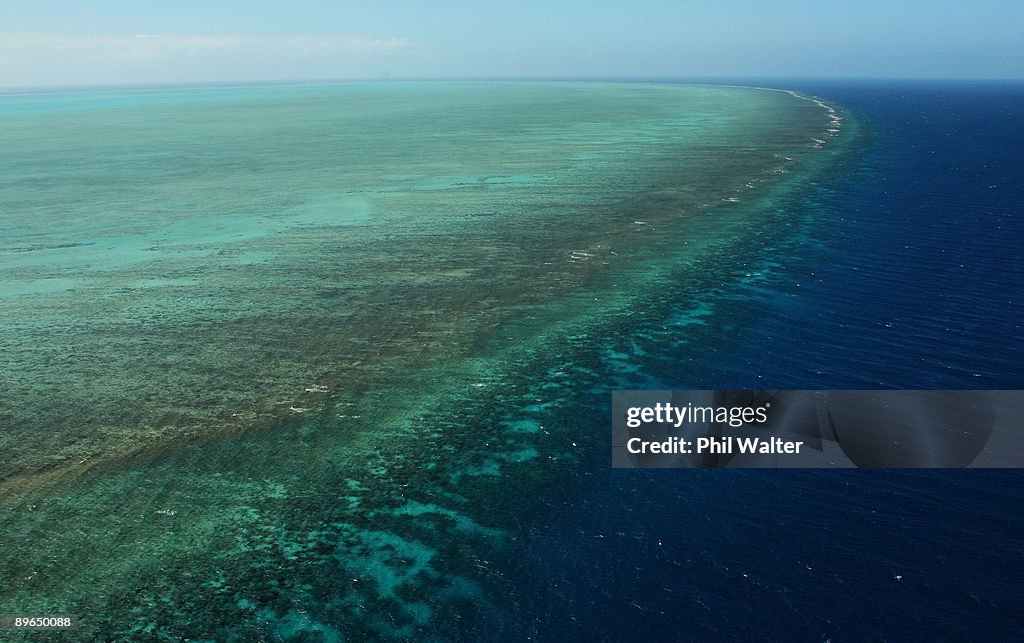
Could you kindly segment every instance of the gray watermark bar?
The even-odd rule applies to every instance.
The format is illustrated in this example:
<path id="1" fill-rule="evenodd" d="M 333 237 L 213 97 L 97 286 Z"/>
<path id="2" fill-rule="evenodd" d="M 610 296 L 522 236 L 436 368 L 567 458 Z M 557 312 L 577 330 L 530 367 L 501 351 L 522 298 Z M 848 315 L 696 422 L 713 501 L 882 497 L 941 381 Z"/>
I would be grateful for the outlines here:
<path id="1" fill-rule="evenodd" d="M 612 392 L 612 465 L 617 468 L 967 468 L 1024 468 L 1024 390 L 841 390 L 622 390 Z"/>

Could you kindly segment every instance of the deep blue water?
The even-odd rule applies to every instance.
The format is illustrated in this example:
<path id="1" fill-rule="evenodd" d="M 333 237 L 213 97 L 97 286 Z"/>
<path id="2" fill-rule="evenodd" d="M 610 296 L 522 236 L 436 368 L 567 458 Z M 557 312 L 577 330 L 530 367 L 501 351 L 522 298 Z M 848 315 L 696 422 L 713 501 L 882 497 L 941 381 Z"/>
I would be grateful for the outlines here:
<path id="1" fill-rule="evenodd" d="M 516 604 L 488 619 L 481 633 L 546 640 L 1019 640 L 1024 632 L 1024 602 L 1018 589 L 1024 575 L 1024 473 L 1016 471 L 769 471 L 611 470 L 605 451 L 581 473 L 577 487 L 522 527 L 522 556 L 511 577 Z M 715 312 L 690 343 L 670 345 L 646 356 L 638 384 L 654 388 L 954 388 L 1023 388 L 1024 258 L 1024 85 L 985 83 L 793 83 L 779 84 L 822 97 L 855 113 L 864 137 L 841 165 L 784 207 L 785 221 L 796 221 L 767 282 L 724 284 L 715 294 Z M 594 393 L 590 415 L 574 416 L 582 431 L 608 431 L 607 390 Z"/>

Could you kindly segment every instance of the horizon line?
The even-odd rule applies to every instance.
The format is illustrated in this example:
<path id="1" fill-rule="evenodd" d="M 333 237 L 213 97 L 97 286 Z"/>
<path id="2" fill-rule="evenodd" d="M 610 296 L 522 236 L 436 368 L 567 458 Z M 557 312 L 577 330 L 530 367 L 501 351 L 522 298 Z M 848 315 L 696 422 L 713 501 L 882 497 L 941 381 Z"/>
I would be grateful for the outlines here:
<path id="1" fill-rule="evenodd" d="M 116 90 L 227 87 L 334 84 L 347 83 L 430 82 L 645 82 L 707 83 L 778 81 L 846 82 L 983 83 L 1024 84 L 1024 77 L 858 76 L 782 75 L 589 75 L 585 76 L 571 75 L 507 75 L 503 76 L 432 76 L 304 78 L 284 79 L 195 80 L 142 82 L 22 85 L 0 85 L 0 94 L 19 92 L 52 92 L 86 90 Z"/>

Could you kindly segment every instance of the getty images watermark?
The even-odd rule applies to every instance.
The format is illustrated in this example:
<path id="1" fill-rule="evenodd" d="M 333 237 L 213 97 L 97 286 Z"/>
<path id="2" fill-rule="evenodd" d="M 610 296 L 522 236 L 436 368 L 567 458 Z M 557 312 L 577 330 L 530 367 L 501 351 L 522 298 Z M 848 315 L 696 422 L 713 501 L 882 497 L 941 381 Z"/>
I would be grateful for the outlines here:
<path id="1" fill-rule="evenodd" d="M 718 468 L 896 467 L 901 468 L 1024 467 L 1024 391 L 819 391 L 797 390 L 721 391 L 692 390 L 614 391 L 612 466 L 624 468 Z"/>

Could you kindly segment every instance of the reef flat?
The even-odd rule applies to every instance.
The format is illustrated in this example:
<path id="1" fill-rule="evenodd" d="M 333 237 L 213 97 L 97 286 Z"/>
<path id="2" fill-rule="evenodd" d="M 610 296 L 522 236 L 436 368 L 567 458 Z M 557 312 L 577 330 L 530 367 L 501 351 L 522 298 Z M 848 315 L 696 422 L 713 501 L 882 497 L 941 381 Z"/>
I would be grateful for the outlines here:
<path id="1" fill-rule="evenodd" d="M 0 451 L 1 613 L 54 611 L 77 614 L 87 634 L 228 640 L 408 636 L 430 632 L 466 636 L 461 615 L 502 603 L 502 568 L 515 554 L 515 527 L 538 496 L 581 474 L 580 456 L 607 428 L 553 420 L 552 409 L 570 407 L 577 390 L 629 363 L 601 348 L 659 323 L 664 304 L 693 298 L 693 313 L 670 330 L 682 334 L 709 313 L 700 298 L 737 273 L 748 280 L 747 259 L 785 235 L 785 200 L 836 158 L 848 128 L 834 107 L 790 93 L 746 88 L 612 83 L 384 83 L 15 94 L 0 97 L 0 315 L 3 352 Z"/>

